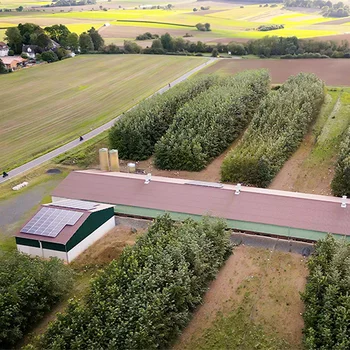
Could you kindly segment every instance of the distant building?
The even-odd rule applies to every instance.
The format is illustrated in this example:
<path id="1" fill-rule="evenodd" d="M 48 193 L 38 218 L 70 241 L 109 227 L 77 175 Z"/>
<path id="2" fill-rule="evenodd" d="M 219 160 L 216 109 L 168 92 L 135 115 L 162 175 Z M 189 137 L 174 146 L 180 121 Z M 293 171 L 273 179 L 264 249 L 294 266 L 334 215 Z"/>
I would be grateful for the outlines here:
<path id="1" fill-rule="evenodd" d="M 19 68 L 23 67 L 25 64 L 26 60 L 19 56 L 5 56 L 7 57 L 2 57 L 1 59 L 3 62 L 6 68 L 7 69 L 13 71 L 17 70 Z"/>
<path id="2" fill-rule="evenodd" d="M 22 50 L 22 54 L 27 54 L 28 57 L 34 59 L 36 55 L 37 52 L 39 52 L 38 48 L 40 48 L 36 45 L 23 45 Z"/>
<path id="3" fill-rule="evenodd" d="M 0 57 L 3 57 L 8 56 L 9 48 L 4 42 L 0 42 Z"/>

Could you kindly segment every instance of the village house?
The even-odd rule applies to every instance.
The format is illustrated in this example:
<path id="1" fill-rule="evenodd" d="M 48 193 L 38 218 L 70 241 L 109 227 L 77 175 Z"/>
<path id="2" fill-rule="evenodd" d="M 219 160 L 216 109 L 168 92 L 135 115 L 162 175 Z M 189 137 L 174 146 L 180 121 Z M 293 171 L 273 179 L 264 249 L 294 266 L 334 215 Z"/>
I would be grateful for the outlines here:
<path id="1" fill-rule="evenodd" d="M 7 57 L 2 57 L 1 59 L 3 62 L 7 70 L 15 71 L 16 70 L 21 67 L 23 67 L 25 64 L 26 60 L 19 56 L 5 56 Z"/>
<path id="2" fill-rule="evenodd" d="M 40 48 L 36 45 L 23 45 L 22 50 L 22 54 L 25 54 L 29 57 L 27 58 L 35 59 L 37 51 L 38 52 L 39 52 L 38 48 Z"/>
<path id="3" fill-rule="evenodd" d="M 0 42 L 0 57 L 3 57 L 8 56 L 9 48 L 4 42 Z"/>

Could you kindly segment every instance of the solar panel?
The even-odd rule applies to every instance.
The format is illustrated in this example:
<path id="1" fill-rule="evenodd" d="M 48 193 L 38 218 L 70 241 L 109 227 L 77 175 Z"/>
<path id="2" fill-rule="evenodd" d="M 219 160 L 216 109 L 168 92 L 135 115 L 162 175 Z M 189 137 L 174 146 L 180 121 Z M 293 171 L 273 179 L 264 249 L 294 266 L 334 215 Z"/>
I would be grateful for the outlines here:
<path id="1" fill-rule="evenodd" d="M 221 188 L 223 187 L 223 185 L 219 183 L 210 182 L 196 181 L 191 181 L 184 183 L 187 185 L 192 185 L 208 187 Z"/>
<path id="2" fill-rule="evenodd" d="M 89 210 L 93 209 L 100 204 L 92 202 L 77 200 L 69 199 L 67 200 L 63 200 L 56 202 L 52 203 L 53 205 L 61 207 L 71 208 L 76 209 Z"/>
<path id="3" fill-rule="evenodd" d="M 56 237 L 63 229 L 67 225 L 74 225 L 84 213 L 52 208 L 47 207 L 43 207 L 21 230 L 22 233 L 26 233 L 43 236 L 50 237 Z"/>

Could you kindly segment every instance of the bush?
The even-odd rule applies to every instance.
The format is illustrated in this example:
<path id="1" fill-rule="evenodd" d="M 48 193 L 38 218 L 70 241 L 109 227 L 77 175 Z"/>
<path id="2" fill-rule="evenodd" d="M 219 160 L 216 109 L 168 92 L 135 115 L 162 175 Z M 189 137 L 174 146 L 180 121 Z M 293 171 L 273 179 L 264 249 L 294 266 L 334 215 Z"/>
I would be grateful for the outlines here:
<path id="1" fill-rule="evenodd" d="M 85 349 L 164 349 L 169 347 L 189 321 L 193 311 L 200 303 L 210 281 L 214 279 L 217 272 L 232 251 L 224 221 L 205 218 L 198 222 L 187 220 L 182 224 L 175 224 L 167 214 L 156 220 L 145 235 L 140 238 L 134 246 L 125 248 L 119 260 L 111 263 L 93 282 L 84 304 L 73 301 L 63 315 L 59 315 L 57 320 L 49 326 L 38 348 L 50 350 L 87 348 Z"/>
<path id="2" fill-rule="evenodd" d="M 128 40 L 124 41 L 124 49 L 125 53 L 133 54 L 137 54 L 141 53 L 142 49 L 143 48 L 136 43 L 131 41 L 126 41 Z"/>
<path id="3" fill-rule="evenodd" d="M 325 59 L 329 58 L 329 56 L 320 54 L 321 53 L 305 53 L 301 54 L 291 54 L 283 55 L 279 58 L 284 59 L 306 59 L 323 58 L 321 59 L 327 58 Z"/>
<path id="4" fill-rule="evenodd" d="M 198 171 L 204 168 L 210 160 L 222 153 L 241 133 L 248 124 L 260 102 L 268 94 L 270 79 L 266 70 L 260 71 L 245 71 L 225 80 L 220 85 L 215 85 L 186 104 L 179 110 L 167 132 L 155 146 L 155 164 L 158 168 L 167 169 Z"/>
<path id="5" fill-rule="evenodd" d="M 345 133 L 344 139 L 341 144 L 336 166 L 335 170 L 335 174 L 331 184 L 332 191 L 335 196 L 344 196 L 342 195 L 350 196 L 350 129 L 349 127 Z"/>
<path id="6" fill-rule="evenodd" d="M 135 108 L 126 114 L 123 119 L 117 122 L 110 131 L 109 135 L 110 147 L 118 149 L 120 158 L 124 159 L 143 160 L 148 158 L 153 154 L 155 144 L 164 134 L 172 122 L 177 110 L 190 100 L 217 82 L 217 78 L 213 76 L 206 76 L 190 80 L 176 86 L 162 95 L 156 95 L 142 102 Z"/>
<path id="7" fill-rule="evenodd" d="M 288 79 L 278 90 L 272 91 L 262 102 L 246 132 L 240 145 L 229 152 L 223 162 L 221 169 L 221 177 L 223 181 L 240 182 L 261 187 L 267 187 L 288 158 L 299 146 L 308 130 L 310 124 L 318 114 L 324 99 L 324 84 L 319 78 L 312 74 L 301 73 Z"/>
<path id="8" fill-rule="evenodd" d="M 56 259 L 45 261 L 38 258 L 32 258 L 26 255 L 15 252 L 11 252 L 0 256 L 0 348 L 12 348 L 23 336 L 25 332 L 43 317 L 45 313 L 67 293 L 72 283 L 72 275 L 70 271 L 60 260 Z"/>
<path id="9" fill-rule="evenodd" d="M 47 62 L 49 63 L 58 61 L 58 56 L 52 51 L 46 51 L 41 54 L 41 58 L 42 60 Z"/>
<path id="10" fill-rule="evenodd" d="M 280 29 L 284 29 L 284 25 L 272 24 L 270 25 L 262 25 L 257 28 L 258 31 L 268 31 Z"/>
<path id="11" fill-rule="evenodd" d="M 146 33 L 139 35 L 136 37 L 136 40 L 150 40 L 159 38 L 159 35 L 155 34 L 151 34 L 150 32 L 146 32 Z"/>
<path id="12" fill-rule="evenodd" d="M 350 325 L 349 321 L 350 307 L 350 244 L 345 241 L 336 240 L 330 235 L 325 239 L 317 242 L 314 253 L 308 262 L 309 274 L 305 291 L 302 296 L 305 306 L 305 312 L 303 313 L 304 323 L 304 341 L 305 349 L 309 350 L 320 349 L 332 349 L 345 350 L 350 349 Z"/>

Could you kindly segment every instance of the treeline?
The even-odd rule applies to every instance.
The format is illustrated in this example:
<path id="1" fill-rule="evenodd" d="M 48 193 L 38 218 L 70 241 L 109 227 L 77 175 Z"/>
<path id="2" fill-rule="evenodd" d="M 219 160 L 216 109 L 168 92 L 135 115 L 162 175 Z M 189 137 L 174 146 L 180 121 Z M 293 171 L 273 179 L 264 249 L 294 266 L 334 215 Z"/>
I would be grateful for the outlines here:
<path id="1" fill-rule="evenodd" d="M 289 55 L 293 58 L 323 58 L 327 57 L 336 58 L 350 58 L 350 49 L 348 41 L 344 40 L 340 43 L 330 40 L 325 41 L 309 39 L 299 39 L 296 37 L 290 37 L 266 36 L 260 39 L 251 40 L 246 43 L 240 43 L 232 42 L 228 44 L 219 43 L 215 45 L 209 45 L 200 41 L 192 42 L 181 37 L 173 37 L 167 33 L 152 41 L 152 46 L 142 49 L 136 42 L 126 41 L 123 49 L 128 53 L 161 54 L 172 54 L 187 55 L 196 53 L 200 55 L 202 53 L 211 53 L 216 52 L 218 55 L 229 52 L 233 55 L 237 55 L 241 56 L 250 54 L 258 56 L 262 58 L 268 57 Z M 151 34 L 146 33 L 140 36 Z"/>
<path id="2" fill-rule="evenodd" d="M 51 5 L 46 5 L 43 7 L 47 7 L 64 6 L 80 6 L 92 4 L 96 4 L 96 0 L 56 0 L 52 0 L 52 1 Z"/>
<path id="3" fill-rule="evenodd" d="M 325 92 L 323 82 L 313 74 L 300 74 L 290 77 L 278 90 L 274 90 L 262 101 L 247 130 L 240 144 L 229 153 L 224 160 L 221 169 L 221 177 L 223 181 L 236 182 L 262 187 L 267 187 L 289 157 L 299 146 L 308 130 L 310 124 L 318 114 L 324 99 Z"/>
<path id="4" fill-rule="evenodd" d="M 336 166 L 335 169 L 335 173 L 331 185 L 332 190 L 333 194 L 337 196 L 341 196 L 345 195 L 350 197 L 350 127 L 345 131 L 344 139 L 341 144 Z"/>
<path id="5" fill-rule="evenodd" d="M 329 349 L 346 350 L 350 349 L 350 261 L 350 244 L 344 240 L 337 240 L 330 235 L 325 239 L 317 242 L 315 248 L 315 252 L 308 261 L 309 275 L 307 279 L 306 289 L 302 296 L 305 306 L 305 310 L 303 314 L 304 324 L 304 345 L 306 350 L 323 349 Z"/>
<path id="6" fill-rule="evenodd" d="M 188 323 L 194 310 L 200 303 L 210 281 L 214 279 L 218 270 L 230 254 L 232 250 L 224 222 L 205 218 L 198 222 L 187 220 L 183 224 L 174 223 L 167 214 L 156 220 L 147 233 L 142 236 L 133 247 L 125 248 L 119 260 L 113 262 L 92 282 L 90 292 L 83 302 L 71 301 L 65 313 L 59 315 L 56 321 L 52 322 L 38 345 L 39 349 L 122 349 L 167 349 Z"/>
<path id="7" fill-rule="evenodd" d="M 313 8 L 317 8 L 321 9 L 324 16 L 329 17 L 345 17 L 349 16 L 349 6 L 344 4 L 343 2 L 333 3 L 331 1 L 317 0 L 284 0 L 284 5 L 287 7 L 298 7 Z"/>
<path id="8" fill-rule="evenodd" d="M 32 258 L 26 255 L 15 252 L 4 253 L 3 255 L 0 251 L 0 349 L 6 349 L 13 348 L 16 343 L 23 338 L 24 334 L 34 325 L 68 292 L 71 287 L 72 281 L 72 275 L 70 270 L 58 259 L 54 259 L 45 261 L 38 258 Z"/>
<path id="9" fill-rule="evenodd" d="M 124 117 L 113 126 L 109 133 L 109 141 L 112 148 L 118 149 L 120 158 L 124 159 L 143 160 L 148 158 L 154 153 L 154 146 L 159 139 L 163 136 L 171 124 L 176 113 L 184 104 L 197 96 L 218 82 L 218 78 L 214 76 L 203 76 L 203 77 L 192 79 L 182 83 L 161 95 L 156 95 L 144 101 L 130 111 L 126 113 Z"/>
<path id="10" fill-rule="evenodd" d="M 231 78 L 227 78 L 219 84 L 213 86 L 184 105 L 176 114 L 171 125 L 165 134 L 155 146 L 155 165 L 161 169 L 169 169 L 196 171 L 203 169 L 209 161 L 223 152 L 241 133 L 247 126 L 260 102 L 269 93 L 270 83 L 270 77 L 266 70 L 260 71 L 246 71 L 238 74 Z"/>

